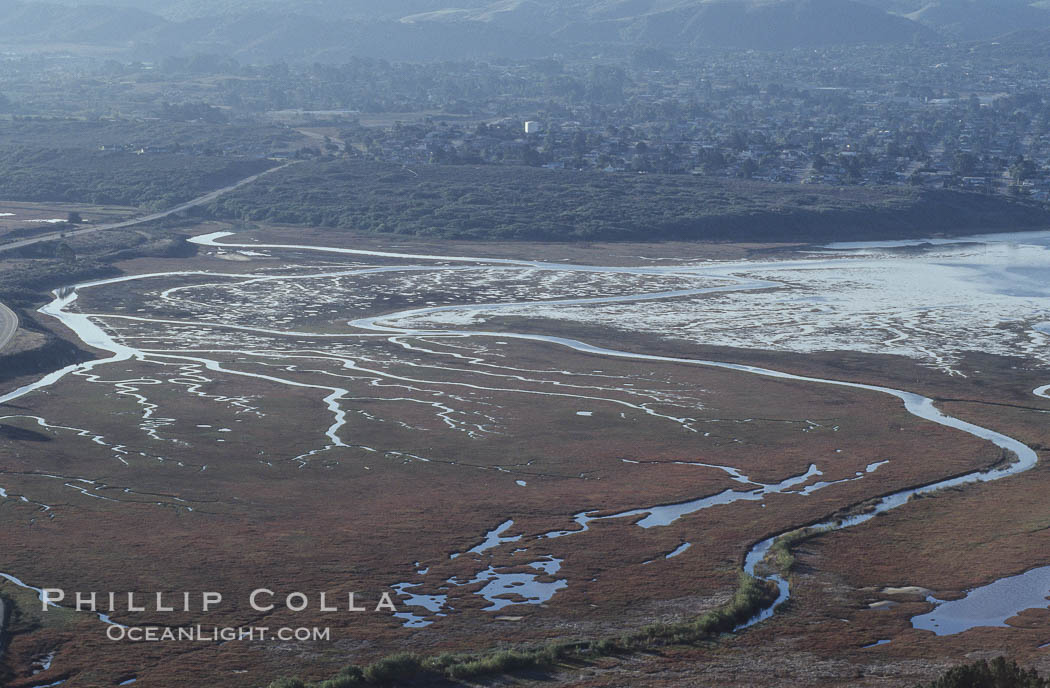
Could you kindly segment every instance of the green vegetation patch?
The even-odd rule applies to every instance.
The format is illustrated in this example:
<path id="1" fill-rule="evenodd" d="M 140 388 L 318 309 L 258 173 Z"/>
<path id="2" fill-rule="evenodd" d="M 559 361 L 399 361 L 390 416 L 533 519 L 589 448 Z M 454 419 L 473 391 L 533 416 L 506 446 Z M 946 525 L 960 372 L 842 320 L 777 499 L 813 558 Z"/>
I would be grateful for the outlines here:
<path id="1" fill-rule="evenodd" d="M 290 129 L 259 124 L 245 125 L 215 124 L 201 121 L 181 122 L 158 120 L 114 119 L 85 119 L 34 117 L 16 117 L 11 119 L 0 118 L 0 148 L 23 147 L 47 149 L 75 149 L 121 151 L 171 152 L 198 155 L 223 155 L 250 156 L 281 149 L 291 149 L 301 145 L 301 135 Z"/>
<path id="2" fill-rule="evenodd" d="M 935 681 L 925 684 L 925 688 L 1045 688 L 1050 685 L 1050 681 L 1041 677 L 1033 670 L 1026 670 L 1000 656 L 990 662 L 984 660 L 951 669 Z"/>
<path id="3" fill-rule="evenodd" d="M 393 164 L 331 159 L 295 165 L 216 201 L 208 211 L 218 218 L 259 221 L 458 239 L 530 240 L 713 240 L 803 242 L 850 238 L 898 238 L 944 231 L 960 232 L 1046 225 L 1050 215 L 1041 204 L 975 193 L 887 188 L 798 186 L 671 175 L 614 174 L 549 170 L 524 167 L 426 165 L 411 169 Z"/>
<path id="4" fill-rule="evenodd" d="M 250 159 L 215 156 L 193 156 L 170 153 L 139 154 L 122 151 L 13 147 L 0 149 L 0 198 L 19 201 L 88 203 L 98 205 L 121 205 L 165 209 L 273 167 L 277 163 L 268 159 Z"/>

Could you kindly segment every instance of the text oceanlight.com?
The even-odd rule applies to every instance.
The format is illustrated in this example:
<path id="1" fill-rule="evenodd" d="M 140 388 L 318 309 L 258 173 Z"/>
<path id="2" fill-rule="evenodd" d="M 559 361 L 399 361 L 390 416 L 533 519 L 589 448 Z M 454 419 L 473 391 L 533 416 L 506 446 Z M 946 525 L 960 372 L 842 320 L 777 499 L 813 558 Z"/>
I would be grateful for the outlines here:
<path id="1" fill-rule="evenodd" d="M 148 642 L 221 642 L 244 641 L 327 641 L 331 639 L 330 628 L 306 627 L 295 628 L 287 627 L 273 628 L 260 626 L 242 627 L 217 627 L 193 626 L 176 628 L 153 626 L 137 626 L 129 627 L 111 624 L 106 631 L 107 638 L 113 641 Z"/>
<path id="2" fill-rule="evenodd" d="M 196 642 L 266 641 L 330 641 L 330 627 L 312 627 L 218 626 L 198 624 L 174 625 L 125 625 L 110 619 L 109 615 L 116 613 L 123 622 L 125 614 L 148 613 L 215 613 L 224 610 L 224 596 L 218 592 L 153 592 L 149 593 L 133 592 L 67 592 L 61 589 L 46 588 L 39 591 L 43 611 L 65 609 L 98 614 L 107 624 L 106 637 L 114 641 L 147 642 L 191 641 Z M 338 593 L 278 593 L 266 588 L 257 588 L 243 600 L 255 612 L 330 613 L 395 613 L 399 611 L 389 592 L 370 595 L 356 592 Z M 234 610 L 243 606 L 233 605 Z"/>

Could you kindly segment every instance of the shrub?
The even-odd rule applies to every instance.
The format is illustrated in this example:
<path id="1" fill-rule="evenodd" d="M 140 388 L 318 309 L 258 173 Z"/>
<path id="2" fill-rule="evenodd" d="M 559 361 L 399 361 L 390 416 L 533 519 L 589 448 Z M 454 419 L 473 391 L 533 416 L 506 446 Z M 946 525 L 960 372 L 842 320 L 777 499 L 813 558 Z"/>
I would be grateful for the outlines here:
<path id="1" fill-rule="evenodd" d="M 927 688 L 1048 688 L 1050 681 L 1042 678 L 1033 670 L 1024 670 L 1012 661 L 1008 662 L 1002 656 L 989 662 L 982 660 L 971 664 L 953 668 L 932 683 L 927 684 Z"/>
<path id="2" fill-rule="evenodd" d="M 280 678 L 270 683 L 269 688 L 305 688 L 305 684 L 301 679 L 295 678 Z"/>
<path id="3" fill-rule="evenodd" d="M 423 668 L 421 658 L 415 653 L 398 653 L 379 660 L 365 668 L 363 672 L 363 678 L 368 682 L 381 684 L 410 678 L 421 672 Z"/>
<path id="4" fill-rule="evenodd" d="M 354 688 L 363 685 L 363 678 L 360 676 L 341 675 L 325 681 L 319 684 L 318 688 Z"/>

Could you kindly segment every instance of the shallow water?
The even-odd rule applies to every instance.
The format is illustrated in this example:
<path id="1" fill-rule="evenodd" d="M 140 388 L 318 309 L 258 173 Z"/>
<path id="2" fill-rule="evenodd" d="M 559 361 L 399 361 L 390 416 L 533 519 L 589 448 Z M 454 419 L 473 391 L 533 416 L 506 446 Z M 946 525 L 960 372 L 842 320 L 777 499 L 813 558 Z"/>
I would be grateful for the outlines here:
<path id="1" fill-rule="evenodd" d="M 613 358 L 686 364 L 730 370 L 752 375 L 849 388 L 897 397 L 911 415 L 988 440 L 1017 456 L 1017 462 L 991 471 L 978 472 L 895 493 L 880 500 L 870 512 L 841 521 L 828 521 L 820 525 L 833 530 L 863 523 L 880 513 L 904 505 L 910 497 L 955 485 L 996 480 L 1028 470 L 1037 463 L 1036 453 L 1020 442 L 995 431 L 948 416 L 936 408 L 932 400 L 910 392 L 879 386 L 797 375 L 760 367 L 707 360 L 641 354 L 592 345 L 575 339 L 522 333 L 492 332 L 463 329 L 416 329 L 399 325 L 406 320 L 459 310 L 494 312 L 512 309 L 523 303 L 491 303 L 468 306 L 430 306 L 388 315 L 355 320 L 350 323 L 359 333 L 323 334 L 205 322 L 192 323 L 201 328 L 221 328 L 268 335 L 324 337 L 368 337 L 485 338 L 534 341 Z M 462 269 L 442 264 L 449 263 L 494 264 L 511 268 L 643 275 L 708 275 L 729 283 L 709 287 L 597 297 L 544 300 L 549 307 L 658 301 L 696 295 L 769 289 L 781 286 L 779 282 L 747 278 L 732 273 L 741 267 L 683 266 L 636 268 L 613 268 L 518 260 L 408 254 L 308 246 L 216 243 L 226 232 L 195 238 L 194 243 L 228 248 L 301 250 L 434 261 L 435 266 L 400 266 L 348 271 L 333 274 L 360 274 L 384 272 Z M 340 436 L 346 421 L 342 401 L 350 394 L 345 388 L 308 385 L 280 377 L 234 370 L 206 357 L 172 353 L 145 352 L 118 342 L 87 315 L 69 311 L 80 290 L 122 282 L 162 276 L 202 274 L 185 272 L 132 276 L 88 282 L 60 292 L 41 312 L 59 319 L 89 345 L 111 353 L 111 357 L 65 368 L 0 398 L 3 404 L 49 386 L 66 376 L 124 360 L 172 360 L 196 364 L 206 370 L 250 377 L 285 385 L 326 391 L 325 403 L 334 421 L 326 433 L 331 446 L 346 446 Z M 803 497 L 836 482 L 806 484 L 822 473 L 814 464 L 804 473 L 771 485 L 760 485 L 741 475 L 738 481 L 750 484 L 754 489 L 731 490 L 675 504 L 642 507 L 599 518 L 591 511 L 575 514 L 576 529 L 552 532 L 533 537 L 559 538 L 588 531 L 590 522 L 603 519 L 640 517 L 635 524 L 642 528 L 665 526 L 696 511 L 738 501 L 762 501 L 764 495 L 792 491 Z M 537 573 L 503 573 L 491 566 L 479 572 L 470 583 L 485 583 L 479 594 L 491 603 L 488 611 L 519 603 L 536 604 L 548 601 L 569 582 L 554 578 L 562 561 L 550 558 L 528 563 Z M 778 585 L 779 599 L 741 627 L 769 618 L 790 594 L 788 583 L 779 576 L 760 574 L 757 567 L 775 540 L 771 536 L 752 547 L 745 557 L 745 570 Z M 972 267 L 992 283 L 991 288 L 1020 289 L 1019 284 L 1031 285 L 1041 279 L 1041 271 Z M 521 540 L 523 536 L 502 537 L 514 522 L 508 518 L 468 552 L 478 555 L 509 542 Z M 418 586 L 406 583 L 394 588 L 413 605 L 432 612 L 448 603 L 439 595 L 417 595 L 406 590 Z M 225 279 L 278 280 L 317 279 L 317 274 L 296 276 L 213 275 Z M 144 317 L 105 315 L 134 322 L 187 324 Z M 404 617 L 413 628 L 430 622 L 410 613 Z M 1040 246 L 1050 246 L 1050 233 L 1044 238 L 1030 238 Z M 791 262 L 819 267 L 833 261 Z M 1047 397 L 1049 385 L 1035 389 L 1035 395 Z M 522 596 L 520 601 L 499 597 L 507 592 Z M 39 591 L 13 577 L 4 575 L 9 581 Z M 747 264 L 752 269 L 784 264 Z M 868 466 L 867 473 L 873 473 L 882 462 Z M 682 554 L 688 543 L 669 556 Z"/>
<path id="2" fill-rule="evenodd" d="M 989 584 L 969 591 L 964 598 L 944 602 L 931 597 L 926 598 L 937 605 L 931 612 L 913 617 L 911 621 L 914 628 L 932 631 L 938 635 L 951 635 L 979 627 L 1006 627 L 1008 619 L 1027 609 L 1045 609 L 1050 607 L 1050 565 L 1030 570 L 1022 574 L 999 579 Z"/>
<path id="3" fill-rule="evenodd" d="M 1017 457 L 1016 461 L 1005 467 L 983 472 L 976 472 L 924 486 L 901 491 L 883 498 L 868 512 L 843 520 L 829 520 L 816 526 L 830 530 L 846 528 L 866 522 L 878 514 L 902 506 L 913 496 L 967 483 L 988 482 L 1026 471 L 1036 465 L 1038 457 L 1027 445 L 995 431 L 948 416 L 935 407 L 931 399 L 906 391 L 872 385 L 795 375 L 753 366 L 701 360 L 639 354 L 595 346 L 567 338 L 538 335 L 498 333 L 472 330 L 415 330 L 386 323 L 436 312 L 459 309 L 463 307 L 431 307 L 415 309 L 392 315 L 355 320 L 350 324 L 363 329 L 412 335 L 479 336 L 526 339 L 561 345 L 575 350 L 622 358 L 683 363 L 729 369 L 764 376 L 854 388 L 892 395 L 901 400 L 908 412 L 922 419 L 953 428 L 992 442 Z M 748 499 L 752 493 L 731 491 L 681 504 L 636 509 L 603 518 L 614 518 L 645 515 L 638 523 L 641 528 L 667 525 L 683 515 L 712 506 L 722 500 Z M 776 538 L 769 538 L 753 546 L 745 558 L 745 571 L 775 584 L 779 590 L 777 601 L 741 626 L 746 627 L 769 617 L 790 595 L 789 583 L 777 575 L 760 575 L 756 569 Z M 582 513 L 575 516 L 578 530 L 549 532 L 545 537 L 560 537 L 586 531 L 594 517 Z M 1036 235 L 1026 234 L 1010 238 L 1050 248 L 1050 232 Z M 750 281 L 738 278 L 738 288 L 752 289 L 770 286 L 766 281 Z M 806 476 L 787 480 L 788 487 L 806 482 L 816 469 L 812 466 Z M 601 301 L 617 301 L 616 296 L 608 299 L 567 299 L 560 302 L 567 304 Z M 512 307 L 516 304 L 486 304 L 480 308 L 491 310 Z M 640 299 L 662 298 L 667 294 L 649 294 Z M 874 246 L 869 242 L 863 245 L 857 244 L 851 248 L 869 248 Z M 411 256 L 415 258 L 442 259 L 438 256 Z M 1035 391 L 1045 395 L 1050 385 Z M 867 470 L 872 473 L 880 464 L 872 464 Z M 1022 274 L 1023 281 L 1028 282 L 1030 275 Z M 691 290 L 697 294 L 707 290 Z M 711 290 L 732 290 L 728 287 Z M 624 297 L 628 301 L 639 297 Z M 996 242 L 1005 237 L 995 237 Z"/>

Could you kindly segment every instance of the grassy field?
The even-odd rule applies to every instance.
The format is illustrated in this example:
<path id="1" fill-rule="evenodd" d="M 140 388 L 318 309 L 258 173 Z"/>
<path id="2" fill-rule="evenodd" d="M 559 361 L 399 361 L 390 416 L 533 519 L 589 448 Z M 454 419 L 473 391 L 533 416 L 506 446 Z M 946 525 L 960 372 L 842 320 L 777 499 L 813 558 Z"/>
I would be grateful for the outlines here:
<path id="1" fill-rule="evenodd" d="M 251 256 L 228 251 L 181 258 L 140 257 L 118 265 L 129 273 L 204 269 L 214 276 L 160 278 L 122 288 L 86 291 L 79 306 L 89 312 L 136 316 L 148 312 L 187 324 L 158 326 L 112 317 L 104 320 L 137 346 L 155 350 L 191 349 L 227 369 L 295 380 L 306 388 L 206 369 L 190 361 L 154 357 L 97 368 L 98 379 L 70 376 L 50 391 L 0 409 L 0 429 L 17 441 L 0 456 L 0 484 L 11 498 L 1 503 L 10 545 L 2 569 L 34 584 L 77 590 L 222 590 L 227 603 L 218 612 L 166 614 L 165 624 L 331 626 L 329 643 L 125 644 L 106 641 L 104 625 L 81 615 L 67 621 L 33 612 L 24 593 L 4 585 L 26 615 L 5 656 L 17 688 L 68 677 L 79 683 L 107 685 L 133 677 L 149 685 L 174 686 L 193 681 L 252 687 L 291 673 L 314 681 L 405 649 L 424 657 L 459 652 L 612 639 L 653 624 L 693 620 L 728 602 L 737 591 L 740 560 L 752 542 L 886 492 L 994 463 L 996 448 L 960 433 L 918 422 L 889 397 L 677 364 L 618 361 L 522 341 L 411 341 L 426 354 L 382 338 L 348 342 L 301 334 L 291 338 L 251 335 L 214 327 L 293 318 L 284 326 L 317 333 L 357 314 L 354 303 L 394 287 L 382 277 L 348 279 L 304 292 L 275 282 L 258 292 L 221 273 L 301 270 L 309 255 Z M 865 610 L 883 586 L 910 584 L 955 591 L 1001 573 L 1017 551 L 1038 552 L 1041 470 L 1002 484 L 1012 498 L 997 504 L 990 531 L 970 517 L 983 490 L 998 496 L 1000 485 L 921 501 L 854 531 L 808 539 L 794 552 L 796 596 L 781 615 L 734 640 L 690 648 L 664 647 L 644 661 L 639 655 L 593 659 L 584 668 L 554 667 L 558 681 L 581 685 L 681 685 L 702 673 L 730 684 L 775 648 L 788 675 L 802 677 L 806 661 L 831 662 L 843 681 L 878 662 L 896 662 L 901 686 L 933 675 L 942 665 L 907 666 L 920 651 L 948 662 L 972 646 L 973 637 L 934 642 L 901 626 L 924 603 L 909 599 L 886 613 Z M 799 373 L 899 386 L 940 398 L 973 399 L 972 385 L 909 362 L 868 355 L 797 355 L 692 347 L 619 331 L 538 321 L 489 323 L 494 326 L 564 335 L 646 352 L 744 361 Z M 245 603 L 252 588 L 337 594 L 350 590 L 369 601 L 399 582 L 418 582 L 429 595 L 446 585 L 453 612 L 422 629 L 406 628 L 388 613 L 254 612 Z M 786 493 L 698 512 L 662 528 L 638 528 L 637 517 L 592 521 L 587 533 L 551 539 L 536 536 L 574 527 L 573 515 L 588 510 L 599 516 L 744 488 L 724 471 L 694 464 L 732 466 L 757 483 L 774 483 L 818 465 L 824 482 L 846 479 L 887 458 L 876 474 L 804 496 Z M 968 363 L 987 372 L 979 403 L 950 401 L 944 408 L 1034 443 L 1050 441 L 1040 411 L 1017 408 L 1038 371 L 1019 376 L 1010 361 L 989 357 Z M 518 574 L 551 557 L 563 561 L 555 577 L 568 583 L 547 603 L 486 611 L 481 581 L 461 586 L 487 567 Z M 332 417 L 323 400 L 332 384 L 347 388 L 345 446 L 325 448 Z M 508 518 L 521 541 L 455 559 Z M 619 262 L 680 255 L 681 245 L 626 245 Z M 857 649 L 892 629 L 900 640 L 864 654 Z M 576 246 L 573 259 L 601 260 L 608 248 Z M 31 676 L 34 661 L 58 649 L 50 672 Z M 299 232 L 271 228 L 260 239 L 300 239 Z M 157 296 L 171 289 L 185 290 L 177 308 Z M 487 245 L 455 248 L 510 253 L 524 249 Z M 307 314 L 304 298 L 334 311 Z M 527 247 L 531 253 L 556 255 L 556 245 Z M 724 255 L 750 247 L 697 247 Z M 672 559 L 663 558 L 686 542 L 693 547 Z M 134 613 L 116 613 L 118 622 L 141 621 Z M 399 248 L 421 250 L 427 243 L 410 240 Z M 983 541 L 974 558 L 962 553 Z"/>

